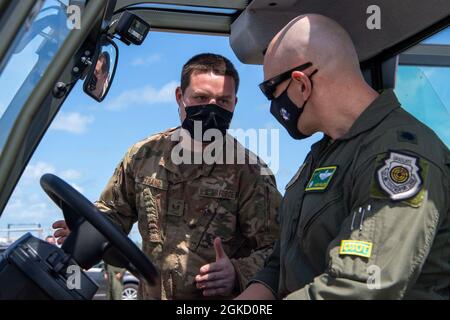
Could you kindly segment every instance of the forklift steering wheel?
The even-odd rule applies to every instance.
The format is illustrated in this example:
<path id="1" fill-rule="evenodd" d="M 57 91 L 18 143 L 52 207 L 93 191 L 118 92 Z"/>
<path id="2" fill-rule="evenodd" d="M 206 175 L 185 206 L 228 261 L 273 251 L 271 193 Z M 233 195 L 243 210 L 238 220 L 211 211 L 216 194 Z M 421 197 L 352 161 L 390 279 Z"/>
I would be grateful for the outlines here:
<path id="1" fill-rule="evenodd" d="M 126 260 L 132 271 L 136 272 L 151 285 L 155 284 L 158 273 L 153 264 L 143 252 L 116 226 L 87 199 L 79 192 L 60 178 L 52 174 L 45 174 L 40 181 L 41 186 L 47 194 L 63 211 L 64 216 L 72 235 L 79 227 L 86 222 L 94 227 L 104 238 L 107 242 L 106 247 L 113 247 Z M 106 249 L 104 244 L 102 249 Z M 65 244 L 69 239 L 67 237 Z"/>

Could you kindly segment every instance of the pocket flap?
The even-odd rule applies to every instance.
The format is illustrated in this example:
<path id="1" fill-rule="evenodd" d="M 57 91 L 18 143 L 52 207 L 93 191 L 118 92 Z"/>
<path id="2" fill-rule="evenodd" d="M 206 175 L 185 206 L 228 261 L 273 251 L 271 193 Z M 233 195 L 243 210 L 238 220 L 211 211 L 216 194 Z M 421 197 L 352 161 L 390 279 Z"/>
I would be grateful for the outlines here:
<path id="1" fill-rule="evenodd" d="M 144 176 L 146 177 L 136 177 L 135 182 L 139 183 L 156 188 L 162 190 L 168 190 L 168 183 L 166 180 L 158 179 L 154 177 Z"/>

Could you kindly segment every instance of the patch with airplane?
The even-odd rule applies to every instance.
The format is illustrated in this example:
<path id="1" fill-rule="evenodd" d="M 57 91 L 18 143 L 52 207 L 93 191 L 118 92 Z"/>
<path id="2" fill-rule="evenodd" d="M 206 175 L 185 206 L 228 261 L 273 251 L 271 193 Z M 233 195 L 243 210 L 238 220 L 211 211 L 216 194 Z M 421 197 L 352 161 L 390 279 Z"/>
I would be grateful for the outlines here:
<path id="1" fill-rule="evenodd" d="M 325 191 L 328 187 L 334 175 L 337 170 L 337 166 L 326 166 L 328 167 L 323 167 L 315 169 L 305 189 L 306 192 L 315 191 Z"/>

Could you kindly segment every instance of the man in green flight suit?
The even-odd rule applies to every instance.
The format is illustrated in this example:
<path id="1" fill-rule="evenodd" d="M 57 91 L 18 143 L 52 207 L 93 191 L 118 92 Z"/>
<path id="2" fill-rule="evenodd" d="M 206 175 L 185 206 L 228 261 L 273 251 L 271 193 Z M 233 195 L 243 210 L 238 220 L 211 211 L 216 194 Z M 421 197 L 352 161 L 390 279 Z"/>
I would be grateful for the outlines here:
<path id="1" fill-rule="evenodd" d="M 280 211 L 281 236 L 265 266 L 252 280 L 239 299 L 449 299 L 450 291 L 450 191 L 450 151 L 430 129 L 402 109 L 392 90 L 387 90 L 379 94 L 364 81 L 359 66 L 358 56 L 349 35 L 335 22 L 323 16 L 308 14 L 296 18 L 277 34 L 268 47 L 264 63 L 265 81 L 259 86 L 271 102 L 271 112 L 286 129 L 293 138 L 300 139 L 317 132 L 324 132 L 324 138 L 313 146 L 305 161 L 287 187 Z"/>

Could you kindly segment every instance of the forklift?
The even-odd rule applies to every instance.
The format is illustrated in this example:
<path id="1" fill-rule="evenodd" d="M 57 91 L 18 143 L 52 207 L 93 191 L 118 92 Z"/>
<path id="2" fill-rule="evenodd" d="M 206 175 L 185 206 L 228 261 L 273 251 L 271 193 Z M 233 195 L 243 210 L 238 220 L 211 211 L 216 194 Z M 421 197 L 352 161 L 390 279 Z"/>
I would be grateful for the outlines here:
<path id="1" fill-rule="evenodd" d="M 407 51 L 428 37 L 450 26 L 450 1 L 446 0 L 360 0 L 356 1 L 336 0 L 162 0 L 150 1 L 128 0 L 0 0 L 0 78 L 5 76 L 5 69 L 19 62 L 15 58 L 25 50 L 34 50 L 38 57 L 18 88 L 0 88 L 9 92 L 10 100 L 6 106 L 0 106 L 0 216 L 34 152 L 63 104 L 77 83 L 83 81 L 83 91 L 100 104 L 105 99 L 114 80 L 117 65 L 120 60 L 118 42 L 140 47 L 150 32 L 194 33 L 229 37 L 230 46 L 239 60 L 243 63 L 261 65 L 269 42 L 276 33 L 293 18 L 304 13 L 318 13 L 334 19 L 348 31 L 355 44 L 364 76 L 375 90 L 393 88 L 400 54 L 407 60 L 421 59 L 448 65 L 450 55 L 448 49 L 438 52 L 431 46 Z M 84 272 L 102 260 L 127 269 L 142 281 L 152 286 L 158 280 L 158 272 L 150 259 L 113 223 L 104 215 L 82 194 L 62 179 L 52 174 L 44 174 L 40 181 L 43 190 L 62 211 L 71 233 L 60 249 L 28 233 L 11 244 L 0 256 L 0 299 L 91 300 L 99 286 Z M 382 13 L 382 27 L 374 22 Z"/>

